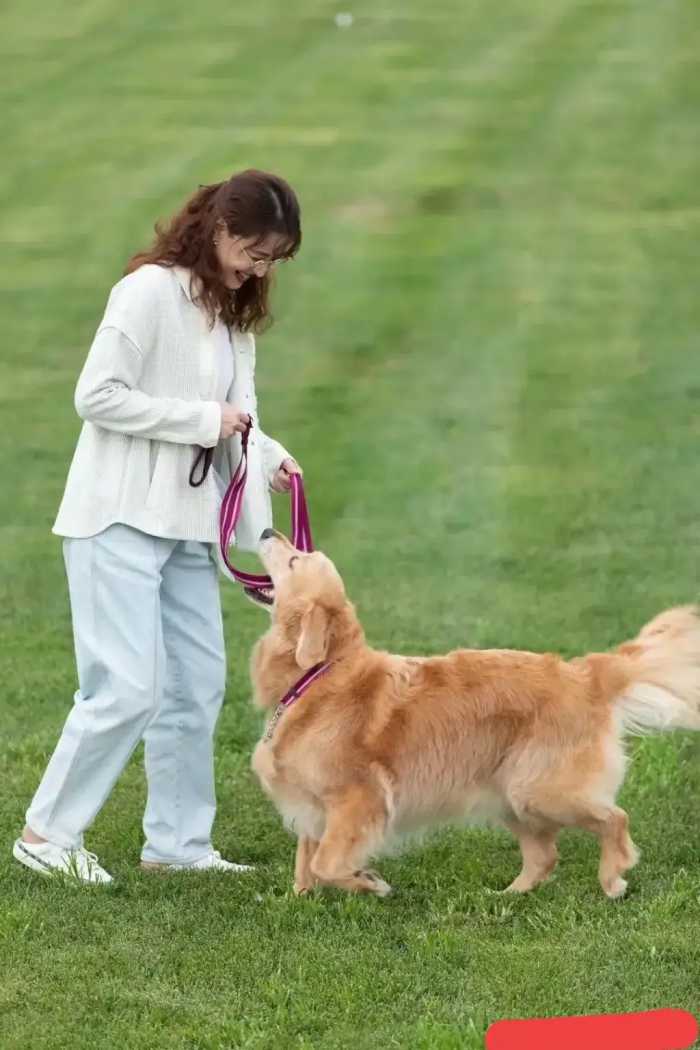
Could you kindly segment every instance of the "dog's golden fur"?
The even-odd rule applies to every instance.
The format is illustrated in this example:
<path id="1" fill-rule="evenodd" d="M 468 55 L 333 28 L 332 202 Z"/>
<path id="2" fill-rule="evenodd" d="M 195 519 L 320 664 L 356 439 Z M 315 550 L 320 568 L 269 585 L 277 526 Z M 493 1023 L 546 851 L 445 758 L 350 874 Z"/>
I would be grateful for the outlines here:
<path id="1" fill-rule="evenodd" d="M 392 836 L 445 821 L 486 814 L 509 828 L 519 840 L 524 866 L 508 889 L 526 892 L 548 877 L 557 863 L 556 838 L 562 827 L 583 827 L 598 836 L 601 852 L 599 876 L 604 893 L 613 898 L 625 892 L 624 872 L 635 864 L 638 854 L 629 836 L 627 814 L 614 803 L 625 773 L 624 732 L 675 728 L 700 728 L 700 620 L 694 607 L 671 609 L 647 625 L 635 640 L 614 651 L 566 661 L 554 655 L 508 650 L 458 650 L 443 656 L 424 658 L 396 656 L 370 648 L 335 567 L 323 553 L 300 554 L 278 533 L 261 542 L 261 557 L 276 586 L 271 626 L 254 648 L 251 665 L 255 702 L 271 710 L 305 670 L 324 660 L 333 664 L 296 703 L 286 709 L 269 740 L 262 739 L 254 752 L 253 767 L 263 787 L 298 837 L 294 888 L 300 894 L 320 883 L 383 895 L 391 888 L 366 866 Z"/>

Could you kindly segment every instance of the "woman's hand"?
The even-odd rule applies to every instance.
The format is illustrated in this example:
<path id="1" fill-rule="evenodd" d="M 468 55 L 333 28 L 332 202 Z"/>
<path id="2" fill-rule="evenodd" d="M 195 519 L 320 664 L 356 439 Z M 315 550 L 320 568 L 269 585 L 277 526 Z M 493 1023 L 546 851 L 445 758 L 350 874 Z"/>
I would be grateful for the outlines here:
<path id="1" fill-rule="evenodd" d="M 235 408 L 224 401 L 221 405 L 221 419 L 220 438 L 230 438 L 235 432 L 244 433 L 250 421 L 250 416 L 246 413 Z"/>
<path id="2" fill-rule="evenodd" d="M 303 475 L 303 471 L 297 462 L 291 458 L 286 458 L 275 473 L 271 482 L 270 486 L 272 490 L 279 493 L 288 492 L 291 487 L 291 475 L 296 474 Z"/>

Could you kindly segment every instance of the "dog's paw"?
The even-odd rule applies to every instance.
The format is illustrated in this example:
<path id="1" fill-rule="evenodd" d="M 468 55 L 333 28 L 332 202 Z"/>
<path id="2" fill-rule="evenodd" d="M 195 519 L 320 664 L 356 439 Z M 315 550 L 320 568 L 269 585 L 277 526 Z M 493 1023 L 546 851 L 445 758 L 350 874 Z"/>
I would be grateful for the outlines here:
<path id="1" fill-rule="evenodd" d="M 504 890 L 500 891 L 503 894 L 524 894 L 532 891 L 539 886 L 556 878 L 556 874 L 536 877 L 525 876 L 521 873 Z"/>
<path id="2" fill-rule="evenodd" d="M 370 891 L 374 893 L 378 896 L 385 897 L 392 893 L 392 887 L 386 881 L 381 878 L 377 872 L 367 870 L 359 873 L 361 877 L 369 881 L 372 884 L 366 888 Z"/>
<path id="3" fill-rule="evenodd" d="M 533 889 L 535 884 L 530 880 L 522 880 L 520 876 L 505 888 L 499 892 L 503 894 L 523 894 L 529 892 Z"/>
<path id="4" fill-rule="evenodd" d="M 307 895 L 312 892 L 316 884 L 312 882 L 304 883 L 299 883 L 295 882 L 293 886 L 293 891 L 296 896 L 302 896 Z"/>
<path id="5" fill-rule="evenodd" d="M 610 880 L 603 885 L 603 889 L 606 895 L 610 899 L 618 899 L 624 896 L 626 892 L 628 884 L 626 880 L 620 877 Z"/>

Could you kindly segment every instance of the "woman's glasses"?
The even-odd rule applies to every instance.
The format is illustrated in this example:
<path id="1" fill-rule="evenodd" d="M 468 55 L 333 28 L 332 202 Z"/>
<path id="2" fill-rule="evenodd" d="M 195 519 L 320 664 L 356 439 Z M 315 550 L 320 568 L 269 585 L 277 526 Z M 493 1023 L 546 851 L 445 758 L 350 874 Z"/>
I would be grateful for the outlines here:
<path id="1" fill-rule="evenodd" d="M 253 272 L 257 276 L 263 276 L 268 272 L 280 264 L 289 260 L 285 257 L 264 259 L 254 259 L 249 253 L 247 249 L 242 246 L 239 248 L 249 261 Z"/>

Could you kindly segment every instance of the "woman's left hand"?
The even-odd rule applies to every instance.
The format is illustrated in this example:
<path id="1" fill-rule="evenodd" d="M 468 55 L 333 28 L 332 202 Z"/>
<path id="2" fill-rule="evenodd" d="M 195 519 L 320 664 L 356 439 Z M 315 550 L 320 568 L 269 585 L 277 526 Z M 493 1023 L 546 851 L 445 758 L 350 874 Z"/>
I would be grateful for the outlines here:
<path id="1" fill-rule="evenodd" d="M 273 491 L 280 493 L 289 491 L 291 487 L 290 475 L 295 474 L 303 475 L 303 471 L 297 462 L 291 458 L 286 458 L 274 475 L 270 486 Z"/>

